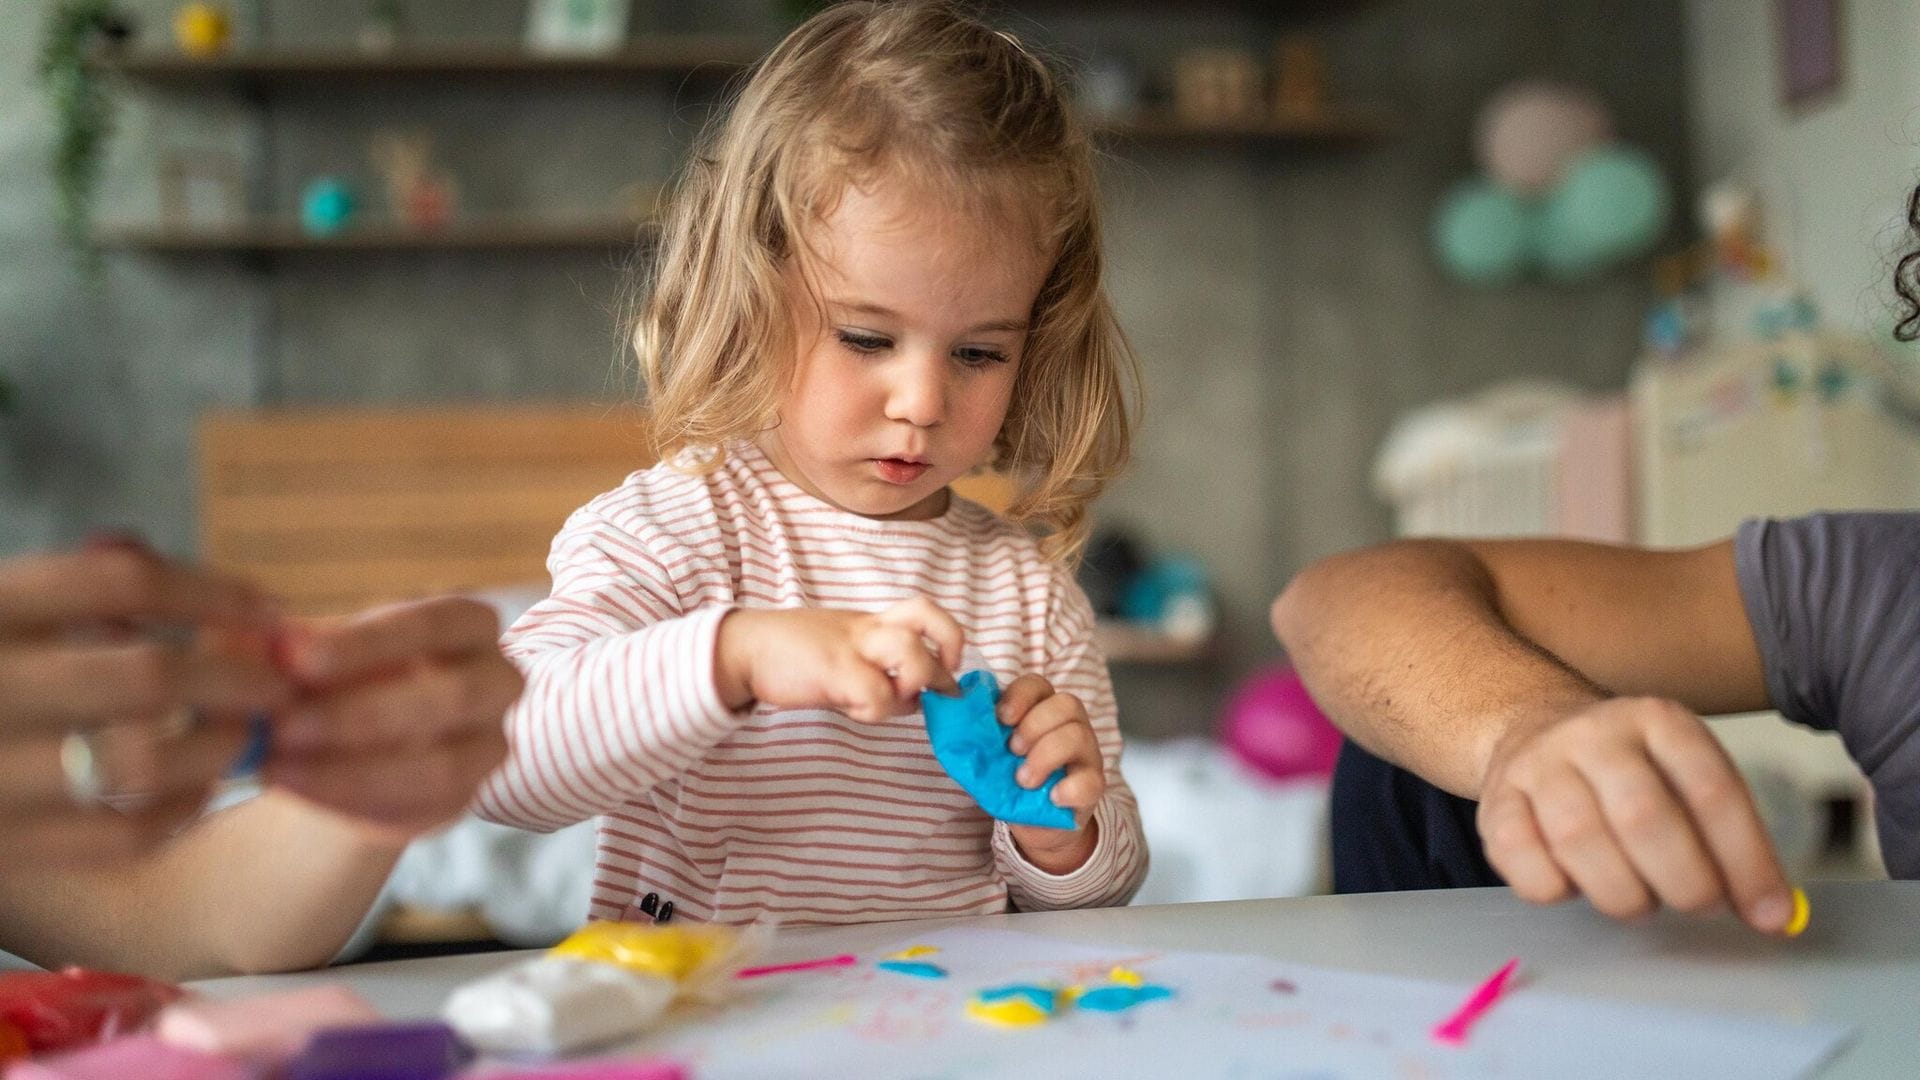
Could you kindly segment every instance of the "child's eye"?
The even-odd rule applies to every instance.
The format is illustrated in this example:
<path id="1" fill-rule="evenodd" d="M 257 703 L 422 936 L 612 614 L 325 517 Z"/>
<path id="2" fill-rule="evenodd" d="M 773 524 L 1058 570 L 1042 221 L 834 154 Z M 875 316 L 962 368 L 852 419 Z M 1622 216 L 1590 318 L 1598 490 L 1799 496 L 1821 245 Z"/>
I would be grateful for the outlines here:
<path id="1" fill-rule="evenodd" d="M 966 365 L 972 367 L 985 367 L 995 363 L 1005 363 L 1008 359 L 1007 353 L 994 349 L 969 347 L 958 350 L 956 356 Z"/>
<path id="2" fill-rule="evenodd" d="M 857 353 L 874 353 L 886 348 L 892 343 L 885 337 L 848 330 L 840 330 L 835 333 L 841 343 Z"/>

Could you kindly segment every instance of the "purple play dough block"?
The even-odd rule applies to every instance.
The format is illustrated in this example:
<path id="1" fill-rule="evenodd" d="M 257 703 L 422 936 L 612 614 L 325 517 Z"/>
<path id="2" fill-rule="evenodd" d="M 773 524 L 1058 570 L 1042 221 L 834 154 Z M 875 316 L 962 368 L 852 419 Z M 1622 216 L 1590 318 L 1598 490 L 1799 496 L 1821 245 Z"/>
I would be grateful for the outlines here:
<path id="1" fill-rule="evenodd" d="M 317 1033 L 305 1051 L 290 1063 L 282 1075 L 285 1080 L 443 1080 L 464 1065 L 470 1055 L 452 1028 L 442 1022 L 399 1023 L 328 1029 Z"/>
<path id="2" fill-rule="evenodd" d="M 142 1080 L 254 1080 L 259 1074 L 239 1063 L 189 1049 L 171 1046 L 150 1036 L 142 1035 L 123 1038 L 58 1056 L 16 1063 L 3 1072 L 7 1080 L 129 1080 L 136 1077 Z"/>

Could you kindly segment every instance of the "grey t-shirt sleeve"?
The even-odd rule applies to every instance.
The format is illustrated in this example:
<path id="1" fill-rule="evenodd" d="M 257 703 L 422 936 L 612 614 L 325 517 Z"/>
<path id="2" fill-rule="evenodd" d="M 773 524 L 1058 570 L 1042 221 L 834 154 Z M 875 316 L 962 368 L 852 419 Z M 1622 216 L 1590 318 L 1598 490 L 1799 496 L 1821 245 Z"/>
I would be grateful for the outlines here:
<path id="1" fill-rule="evenodd" d="M 1920 721 L 1920 513 L 1832 513 L 1787 520 L 1756 520 L 1743 523 L 1735 537 L 1737 575 L 1774 707 L 1791 721 L 1816 728 L 1839 731 L 1856 761 L 1872 776 L 1894 756 L 1920 758 L 1920 742 L 1909 742 Z"/>

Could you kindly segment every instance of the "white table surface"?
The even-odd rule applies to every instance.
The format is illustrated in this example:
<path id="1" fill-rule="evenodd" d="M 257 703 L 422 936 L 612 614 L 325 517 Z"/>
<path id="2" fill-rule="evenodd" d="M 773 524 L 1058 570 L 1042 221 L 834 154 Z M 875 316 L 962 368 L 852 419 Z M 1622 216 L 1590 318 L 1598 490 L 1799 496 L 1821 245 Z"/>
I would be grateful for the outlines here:
<path id="1" fill-rule="evenodd" d="M 766 962 L 871 950 L 938 927 L 961 925 L 1000 927 L 1067 939 L 1191 950 L 1253 953 L 1291 961 L 1476 984 L 1509 956 L 1520 956 L 1531 986 L 1566 993 L 1853 1026 L 1859 1037 L 1821 1076 L 1834 1079 L 1920 1076 L 1920 882 L 1812 882 L 1812 923 L 1801 938 L 1784 942 L 1754 934 L 1729 917 L 1703 920 L 1664 915 L 1637 925 L 1614 924 L 1580 903 L 1537 909 L 1495 889 L 1263 900 L 1028 914 L 783 931 Z M 433 1017 L 453 987 L 521 959 L 526 953 L 502 952 L 349 966 L 315 973 L 206 980 L 194 987 L 219 998 L 250 995 L 324 982 L 345 982 L 394 1019 Z"/>

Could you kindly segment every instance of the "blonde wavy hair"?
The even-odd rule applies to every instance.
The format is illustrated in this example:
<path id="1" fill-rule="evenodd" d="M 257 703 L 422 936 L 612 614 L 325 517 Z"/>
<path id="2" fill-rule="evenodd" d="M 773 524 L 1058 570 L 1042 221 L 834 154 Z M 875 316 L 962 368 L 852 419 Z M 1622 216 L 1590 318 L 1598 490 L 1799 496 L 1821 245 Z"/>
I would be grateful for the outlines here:
<path id="1" fill-rule="evenodd" d="M 1089 507 L 1128 460 L 1140 370 L 1102 284 L 1102 242 L 1093 156 L 1086 133 L 1070 112 L 1057 74 L 1016 39 L 937 1 L 853 2 L 828 7 L 795 30 L 755 66 L 723 121 L 707 129 L 677 186 L 658 253 L 637 285 L 630 330 L 648 403 L 653 449 L 665 460 L 691 448 L 711 467 L 728 441 L 750 437 L 773 424 L 797 355 L 781 266 L 808 253 L 807 228 L 830 212 L 848 184 L 895 176 L 908 178 L 968 209 L 1035 226 L 1033 236 L 1055 259 L 1036 300 L 1021 364 L 992 465 L 1016 486 L 1007 517 L 1044 529 L 1043 548 L 1051 559 L 1075 560 L 1090 530 Z"/>

